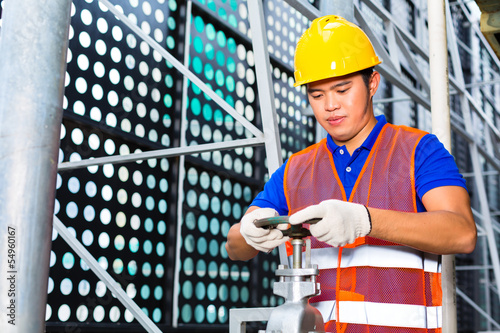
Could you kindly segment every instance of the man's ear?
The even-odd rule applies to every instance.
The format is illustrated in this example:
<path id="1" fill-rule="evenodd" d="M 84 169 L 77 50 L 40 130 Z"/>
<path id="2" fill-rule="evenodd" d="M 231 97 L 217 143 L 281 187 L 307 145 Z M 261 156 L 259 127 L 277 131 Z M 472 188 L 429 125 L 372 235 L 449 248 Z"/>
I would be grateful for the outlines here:
<path id="1" fill-rule="evenodd" d="M 370 78 L 368 87 L 369 89 L 370 97 L 373 97 L 375 94 L 377 90 L 380 83 L 380 76 L 379 72 L 375 71 L 374 70 Z"/>

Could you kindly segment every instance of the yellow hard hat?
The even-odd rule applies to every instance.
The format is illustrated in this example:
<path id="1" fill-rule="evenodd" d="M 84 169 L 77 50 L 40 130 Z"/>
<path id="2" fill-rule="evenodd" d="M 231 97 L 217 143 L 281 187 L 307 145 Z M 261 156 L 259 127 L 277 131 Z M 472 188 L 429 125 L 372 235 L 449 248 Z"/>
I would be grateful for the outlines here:
<path id="1" fill-rule="evenodd" d="M 375 53 L 374 49 L 367 35 L 356 25 L 348 21 L 341 17 L 333 15 L 320 17 L 315 19 L 299 40 L 296 47 L 294 61 L 295 73 L 295 87 L 311 82 L 333 77 L 341 76 L 353 73 L 380 64 L 381 62 Z"/>

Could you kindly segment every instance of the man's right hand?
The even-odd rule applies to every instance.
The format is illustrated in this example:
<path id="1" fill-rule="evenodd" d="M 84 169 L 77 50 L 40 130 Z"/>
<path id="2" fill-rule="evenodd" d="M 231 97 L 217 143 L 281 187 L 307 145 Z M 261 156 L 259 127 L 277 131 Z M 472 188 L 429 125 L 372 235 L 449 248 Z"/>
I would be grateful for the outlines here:
<path id="1" fill-rule="evenodd" d="M 274 217 L 279 215 L 276 210 L 269 208 L 258 208 L 243 216 L 241 221 L 240 232 L 247 244 L 259 251 L 268 253 L 276 247 L 289 240 L 289 237 L 284 237 L 282 233 L 279 229 L 268 229 L 260 228 L 255 226 L 255 221 L 260 219 Z"/>

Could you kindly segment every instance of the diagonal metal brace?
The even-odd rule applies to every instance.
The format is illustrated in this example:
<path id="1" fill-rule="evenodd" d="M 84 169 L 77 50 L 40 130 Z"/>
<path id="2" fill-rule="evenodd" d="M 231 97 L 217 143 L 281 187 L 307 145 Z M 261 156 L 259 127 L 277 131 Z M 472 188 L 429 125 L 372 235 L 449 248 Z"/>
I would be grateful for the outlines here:
<path id="1" fill-rule="evenodd" d="M 85 247 L 71 234 L 66 226 L 54 215 L 53 222 L 53 227 L 61 236 L 72 249 L 74 251 L 80 256 L 101 281 L 103 281 L 110 290 L 118 299 L 133 315 L 146 330 L 149 333 L 161 333 L 161 331 L 156 325 L 139 307 L 125 292 L 117 282 L 112 277 L 107 271 L 103 269 L 97 261 Z"/>

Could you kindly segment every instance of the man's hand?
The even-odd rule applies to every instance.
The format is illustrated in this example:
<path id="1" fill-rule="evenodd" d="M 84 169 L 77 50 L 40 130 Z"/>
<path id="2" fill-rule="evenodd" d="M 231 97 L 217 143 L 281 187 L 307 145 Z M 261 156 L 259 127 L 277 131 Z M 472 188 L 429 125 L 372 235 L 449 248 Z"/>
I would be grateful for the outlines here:
<path id="1" fill-rule="evenodd" d="M 319 240 L 335 247 L 345 246 L 354 242 L 356 238 L 365 236 L 369 234 L 371 230 L 371 219 L 367 208 L 364 205 L 332 199 L 323 201 L 316 205 L 313 205 L 301 210 L 290 216 L 289 221 L 290 224 L 300 224 L 314 218 L 320 218 L 321 220 L 315 224 L 310 225 L 310 233 Z"/>
<path id="2" fill-rule="evenodd" d="M 284 237 L 281 231 L 277 229 L 267 229 L 256 227 L 254 222 L 259 219 L 274 217 L 279 215 L 273 208 L 259 208 L 243 216 L 241 221 L 240 232 L 247 244 L 260 251 L 268 253 L 276 247 L 287 241 L 290 237 Z"/>

